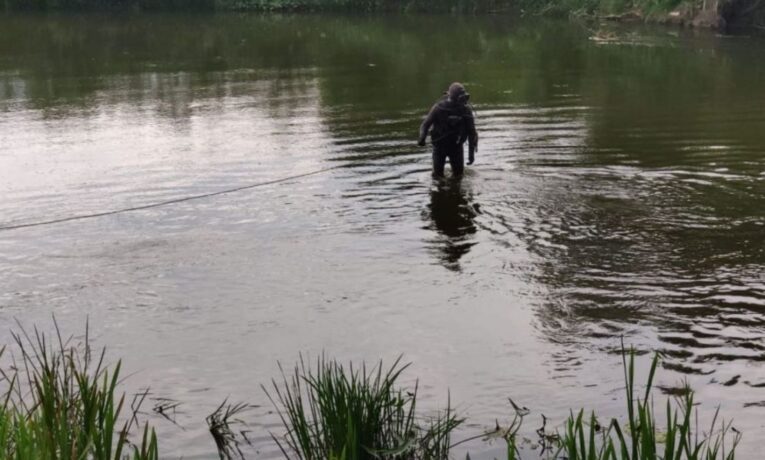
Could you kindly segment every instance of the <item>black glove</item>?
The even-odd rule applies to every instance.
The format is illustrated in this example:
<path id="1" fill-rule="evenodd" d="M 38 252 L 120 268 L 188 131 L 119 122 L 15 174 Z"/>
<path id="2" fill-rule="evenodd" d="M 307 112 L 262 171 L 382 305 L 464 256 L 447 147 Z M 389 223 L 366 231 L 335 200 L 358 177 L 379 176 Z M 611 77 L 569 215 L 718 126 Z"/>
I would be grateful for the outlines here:
<path id="1" fill-rule="evenodd" d="M 475 152 L 471 150 L 470 149 L 468 156 L 468 160 L 467 165 L 471 165 L 474 163 L 475 159 Z"/>
<path id="2" fill-rule="evenodd" d="M 418 142 L 418 146 L 423 147 L 427 144 L 426 143 L 425 139 L 419 139 Z"/>

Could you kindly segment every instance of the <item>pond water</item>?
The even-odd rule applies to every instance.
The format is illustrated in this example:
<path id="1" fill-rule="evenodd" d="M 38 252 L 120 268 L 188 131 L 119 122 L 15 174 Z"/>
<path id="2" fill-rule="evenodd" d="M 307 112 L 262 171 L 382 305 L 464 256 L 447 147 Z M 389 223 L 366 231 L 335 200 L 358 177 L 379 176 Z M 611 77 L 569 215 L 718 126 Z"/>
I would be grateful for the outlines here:
<path id="1" fill-rule="evenodd" d="M 765 424 L 765 39 L 669 29 L 621 29 L 606 25 L 520 20 L 506 18 L 201 15 L 0 16 L 0 228 L 135 207 L 304 175 L 287 181 L 125 213 L 0 231 L 0 337 L 7 344 L 16 321 L 52 331 L 52 313 L 67 334 L 82 334 L 88 318 L 95 344 L 108 346 L 112 361 L 123 357 L 130 392 L 150 385 L 153 396 L 180 401 L 175 425 L 155 416 L 165 457 L 214 458 L 215 448 L 202 419 L 225 398 L 261 405 L 246 416 L 258 459 L 279 457 L 267 433 L 280 430 L 260 387 L 305 353 L 355 361 L 403 358 L 412 362 L 405 381 L 419 380 L 423 404 L 434 409 L 450 401 L 471 421 L 459 435 L 468 437 L 511 417 L 508 397 L 530 408 L 528 432 L 537 427 L 543 413 L 558 427 L 571 408 L 597 408 L 605 417 L 621 413 L 620 338 L 640 349 L 666 353 L 658 384 L 669 389 L 687 379 L 699 394 L 703 415 L 718 407 L 745 433 L 741 458 L 754 458 Z M 473 97 L 481 142 L 476 162 L 461 180 L 432 181 L 428 150 L 416 146 L 416 129 L 429 107 L 454 79 L 465 82 Z M 493 458 L 498 446 L 470 443 L 472 458 Z"/>

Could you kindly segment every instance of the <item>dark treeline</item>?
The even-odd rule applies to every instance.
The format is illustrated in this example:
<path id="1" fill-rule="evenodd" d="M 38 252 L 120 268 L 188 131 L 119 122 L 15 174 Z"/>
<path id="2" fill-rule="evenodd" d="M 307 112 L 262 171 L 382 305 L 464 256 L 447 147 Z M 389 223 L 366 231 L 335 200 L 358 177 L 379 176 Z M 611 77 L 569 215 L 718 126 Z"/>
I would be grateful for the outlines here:
<path id="1" fill-rule="evenodd" d="M 730 26 L 758 27 L 765 24 L 765 4 L 759 0 L 723 0 L 712 2 L 701 0 L 0 0 L 0 11 L 82 11 L 105 10 L 154 11 L 243 11 L 266 12 L 338 12 L 361 13 L 381 12 L 412 13 L 471 13 L 476 14 L 516 12 L 557 16 L 612 16 L 616 18 L 639 19 L 645 18 L 654 21 L 726 29 Z"/>
<path id="2" fill-rule="evenodd" d="M 395 12 L 462 12 L 485 13 L 502 12 L 510 10 L 517 2 L 510 0 L 0 0 L 0 6 L 10 11 L 27 10 L 110 10 L 114 9 L 135 10 L 226 11 L 259 11 L 263 12 L 280 11 L 285 12 L 296 11 Z"/>

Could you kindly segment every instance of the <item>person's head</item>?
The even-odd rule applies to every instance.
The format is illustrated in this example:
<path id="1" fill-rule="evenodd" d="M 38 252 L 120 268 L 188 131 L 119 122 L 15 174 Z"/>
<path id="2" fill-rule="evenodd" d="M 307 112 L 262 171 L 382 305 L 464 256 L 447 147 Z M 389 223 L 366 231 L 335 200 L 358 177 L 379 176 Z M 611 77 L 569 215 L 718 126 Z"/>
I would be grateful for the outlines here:
<path id="1" fill-rule="evenodd" d="M 449 87 L 447 92 L 448 98 L 452 101 L 463 105 L 467 103 L 470 97 L 469 93 L 467 92 L 465 88 L 462 84 L 458 82 L 453 82 Z"/>

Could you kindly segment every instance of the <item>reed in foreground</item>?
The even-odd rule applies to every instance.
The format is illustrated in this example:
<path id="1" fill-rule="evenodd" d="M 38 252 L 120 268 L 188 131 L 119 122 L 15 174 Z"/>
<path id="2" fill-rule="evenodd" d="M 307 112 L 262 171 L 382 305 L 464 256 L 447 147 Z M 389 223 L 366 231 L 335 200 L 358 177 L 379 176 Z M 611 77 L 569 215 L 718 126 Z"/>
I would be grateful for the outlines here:
<path id="1" fill-rule="evenodd" d="M 450 435 L 464 421 L 456 416 L 448 402 L 446 409 L 427 418 L 417 413 L 417 383 L 409 390 L 398 386 L 402 373 L 409 367 L 399 359 L 386 369 L 381 362 L 370 368 L 345 366 L 321 356 L 312 367 L 301 358 L 293 372 L 273 381 L 271 390 L 264 387 L 287 432 L 273 438 L 285 457 L 309 460 L 446 460 L 455 446 L 476 439 L 501 439 L 507 444 L 507 460 L 518 460 L 527 453 L 530 458 L 540 458 L 536 451 L 526 452 L 521 448 L 525 440 L 519 439 L 522 423 L 529 410 L 510 401 L 516 414 L 510 425 L 452 444 Z M 121 365 L 106 366 L 103 351 L 94 357 L 88 344 L 87 328 L 83 346 L 74 346 L 57 331 L 52 340 L 35 329 L 30 335 L 23 329 L 14 336 L 13 355 L 0 348 L 0 384 L 4 385 L 0 407 L 0 460 L 159 460 L 157 437 L 148 423 L 139 428 L 137 415 L 147 393 L 136 396 L 130 403 L 118 390 Z M 635 374 L 636 353 L 621 346 L 625 388 L 625 412 L 601 426 L 595 413 L 572 412 L 559 431 L 548 432 L 546 418 L 537 433 L 548 460 L 733 460 L 742 435 L 715 413 L 710 426 L 699 430 L 697 404 L 690 388 L 663 404 L 664 413 L 658 417 L 652 394 L 660 357 L 655 354 L 644 389 L 639 396 Z M 206 419 L 221 460 L 243 459 L 247 456 L 241 448 L 250 443 L 244 431 L 235 428 L 249 405 L 223 403 Z"/>
<path id="2" fill-rule="evenodd" d="M 87 332 L 84 349 L 72 346 L 62 339 L 59 330 L 53 341 L 35 329 L 33 334 L 27 334 L 22 327 L 21 334 L 13 334 L 19 357 L 13 356 L 11 365 L 0 371 L 6 392 L 0 407 L 0 459 L 35 460 L 120 460 L 124 459 L 143 460 L 155 460 L 159 458 L 157 440 L 153 429 L 145 424 L 137 442 L 131 442 L 130 433 L 138 424 L 136 415 L 145 395 L 132 400 L 132 410 L 127 413 L 125 395 L 117 393 L 120 371 L 119 361 L 112 369 L 105 365 L 103 350 L 95 360 L 88 345 Z"/>
<path id="3" fill-rule="evenodd" d="M 417 384 L 410 392 L 396 387 L 397 381 L 408 365 L 403 365 L 399 357 L 388 370 L 384 370 L 382 362 L 370 370 L 364 365 L 359 369 L 345 368 L 335 360 L 317 359 L 315 368 L 309 367 L 302 358 L 290 378 L 282 371 L 282 382 L 273 381 L 272 392 L 264 388 L 280 416 L 286 431 L 284 437 L 273 436 L 285 456 L 309 460 L 330 459 L 342 460 L 393 459 L 445 459 L 449 457 L 451 432 L 462 423 L 449 406 L 438 415 L 428 418 L 417 417 Z"/>
<path id="4" fill-rule="evenodd" d="M 601 427 L 594 412 L 587 418 L 583 410 L 571 414 L 565 425 L 565 432 L 561 437 L 561 447 L 555 458 L 573 460 L 734 460 L 736 448 L 742 435 L 729 423 L 720 422 L 717 410 L 705 436 L 698 428 L 697 407 L 692 389 L 688 388 L 673 402 L 667 399 L 662 427 L 657 421 L 652 394 L 654 379 L 660 359 L 658 353 L 654 356 L 642 398 L 636 395 L 635 378 L 635 350 L 626 351 L 622 343 L 622 353 L 625 384 L 626 423 L 621 423 L 616 419 L 612 419 L 605 429 Z"/>

